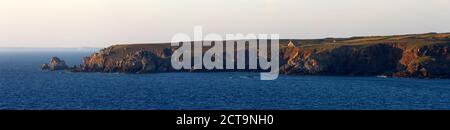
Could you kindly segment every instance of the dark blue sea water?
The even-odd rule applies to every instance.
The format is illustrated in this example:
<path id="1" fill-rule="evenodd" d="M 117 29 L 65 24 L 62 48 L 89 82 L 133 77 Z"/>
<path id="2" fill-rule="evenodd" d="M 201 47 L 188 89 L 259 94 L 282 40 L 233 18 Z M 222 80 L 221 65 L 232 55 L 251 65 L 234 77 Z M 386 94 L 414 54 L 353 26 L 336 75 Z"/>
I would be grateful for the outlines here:
<path id="1" fill-rule="evenodd" d="M 259 81 L 259 73 L 175 73 L 141 74 L 93 73 L 50 72 L 40 71 L 40 65 L 47 62 L 51 56 L 59 56 L 71 65 L 82 63 L 81 58 L 91 53 L 90 51 L 68 50 L 62 51 L 40 50 L 41 51 L 31 50 L 14 51 L 0 50 L 0 109 L 24 109 L 53 110 L 68 109 L 73 110 L 98 109 L 104 110 L 141 109 L 150 110 L 157 109 L 182 110 L 202 109 L 236 110 L 247 109 L 281 110 L 324 109 L 330 110 L 340 109 L 450 109 L 450 80 L 401 79 L 397 78 L 309 76 L 282 76 L 278 79 L 273 81 Z"/>

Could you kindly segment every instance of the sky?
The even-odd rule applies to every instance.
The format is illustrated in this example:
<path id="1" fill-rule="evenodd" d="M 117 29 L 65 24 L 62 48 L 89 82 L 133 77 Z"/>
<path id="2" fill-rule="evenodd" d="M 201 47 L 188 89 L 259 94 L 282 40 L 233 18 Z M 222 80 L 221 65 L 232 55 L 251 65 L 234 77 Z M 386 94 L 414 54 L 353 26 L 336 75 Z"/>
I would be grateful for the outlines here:
<path id="1" fill-rule="evenodd" d="M 176 33 L 185 33 L 192 36 L 194 26 L 203 26 L 203 33 L 234 34 L 238 33 L 247 34 L 251 33 L 262 34 L 279 34 L 281 38 L 309 39 L 314 38 L 404 34 L 436 32 L 450 32 L 450 0 L 0 0 L 0 47 L 104 47 L 115 44 L 169 42 Z"/>

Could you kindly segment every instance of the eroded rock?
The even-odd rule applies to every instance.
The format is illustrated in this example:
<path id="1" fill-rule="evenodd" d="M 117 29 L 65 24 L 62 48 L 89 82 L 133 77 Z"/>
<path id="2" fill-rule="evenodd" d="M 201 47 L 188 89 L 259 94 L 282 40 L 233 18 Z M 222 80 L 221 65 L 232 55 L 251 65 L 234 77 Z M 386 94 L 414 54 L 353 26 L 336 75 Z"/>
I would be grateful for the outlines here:
<path id="1" fill-rule="evenodd" d="M 64 60 L 62 60 L 57 57 L 52 57 L 49 63 L 47 64 L 43 64 L 41 67 L 42 70 L 48 70 L 52 71 L 61 70 L 66 70 L 70 68 L 66 65 L 66 64 Z"/>

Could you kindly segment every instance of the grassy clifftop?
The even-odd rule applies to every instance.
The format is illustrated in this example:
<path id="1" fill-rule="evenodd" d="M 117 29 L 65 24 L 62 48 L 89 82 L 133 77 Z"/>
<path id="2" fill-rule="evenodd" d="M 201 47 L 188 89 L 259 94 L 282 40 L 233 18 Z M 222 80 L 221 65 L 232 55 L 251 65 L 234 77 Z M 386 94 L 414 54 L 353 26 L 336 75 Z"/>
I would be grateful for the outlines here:
<path id="1" fill-rule="evenodd" d="M 450 41 L 450 33 L 429 33 L 425 34 L 417 34 L 403 35 L 381 36 L 372 36 L 362 37 L 340 38 L 330 38 L 322 39 L 300 40 L 291 40 L 297 47 L 307 49 L 327 50 L 335 48 L 342 46 L 360 46 L 378 44 L 398 44 L 407 47 L 420 47 L 428 45 L 439 44 L 448 44 Z M 289 41 L 283 40 L 282 45 L 286 46 Z"/>

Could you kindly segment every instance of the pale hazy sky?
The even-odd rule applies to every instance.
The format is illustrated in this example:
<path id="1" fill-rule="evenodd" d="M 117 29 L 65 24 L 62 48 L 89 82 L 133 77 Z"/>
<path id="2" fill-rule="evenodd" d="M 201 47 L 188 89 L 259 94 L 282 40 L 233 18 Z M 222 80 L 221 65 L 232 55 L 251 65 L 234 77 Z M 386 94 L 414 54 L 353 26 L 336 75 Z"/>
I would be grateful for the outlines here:
<path id="1" fill-rule="evenodd" d="M 450 32 L 450 0 L 0 0 L 0 47 L 103 47 L 119 43 L 136 43 L 165 42 L 170 41 L 173 35 L 177 33 L 193 34 L 193 26 L 202 25 L 205 33 L 209 32 L 222 34 L 231 33 L 278 33 L 283 38 L 302 38 L 345 37 L 359 35 L 379 35 L 434 32 Z"/>

